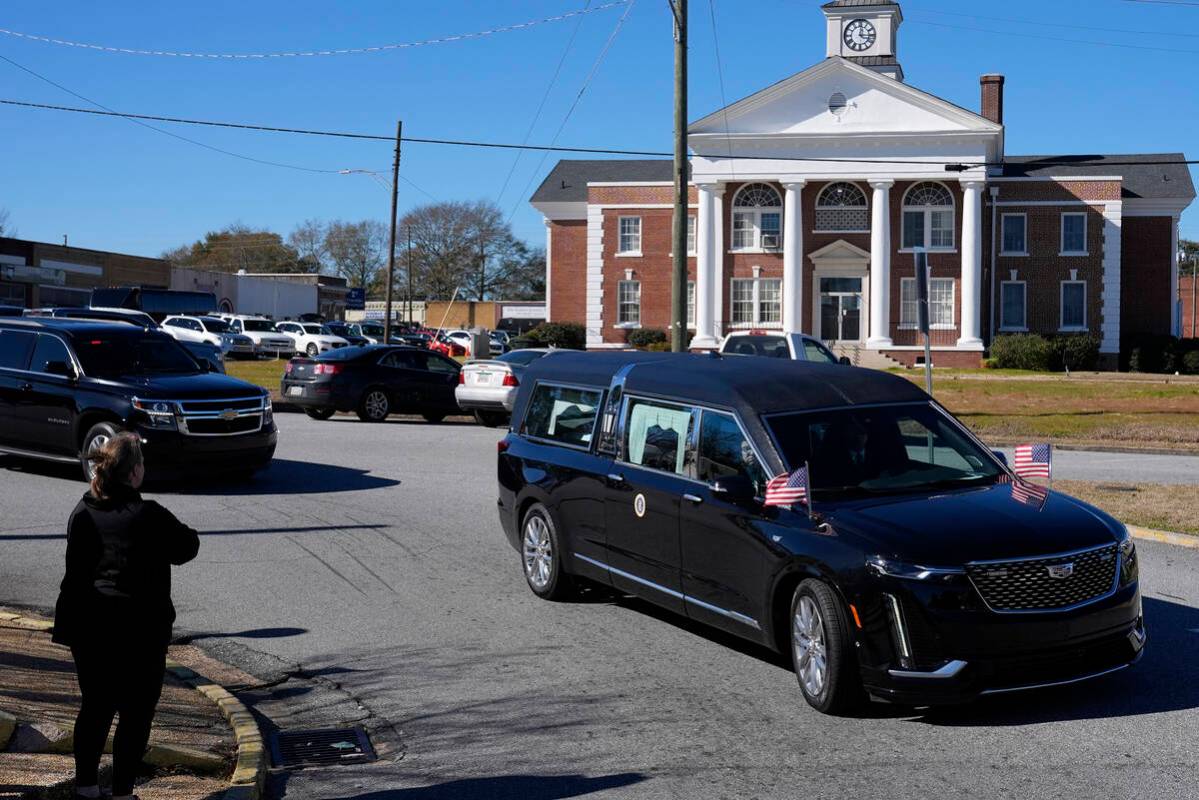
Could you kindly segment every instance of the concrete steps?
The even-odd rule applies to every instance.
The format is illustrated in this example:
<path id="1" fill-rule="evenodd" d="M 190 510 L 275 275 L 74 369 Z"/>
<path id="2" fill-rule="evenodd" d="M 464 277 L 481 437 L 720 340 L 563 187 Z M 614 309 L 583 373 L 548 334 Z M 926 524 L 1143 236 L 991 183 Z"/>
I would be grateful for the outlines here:
<path id="1" fill-rule="evenodd" d="M 854 366 L 883 370 L 905 367 L 902 363 L 878 351 L 867 349 L 861 345 L 839 343 L 829 346 L 838 357 L 848 357 Z"/>

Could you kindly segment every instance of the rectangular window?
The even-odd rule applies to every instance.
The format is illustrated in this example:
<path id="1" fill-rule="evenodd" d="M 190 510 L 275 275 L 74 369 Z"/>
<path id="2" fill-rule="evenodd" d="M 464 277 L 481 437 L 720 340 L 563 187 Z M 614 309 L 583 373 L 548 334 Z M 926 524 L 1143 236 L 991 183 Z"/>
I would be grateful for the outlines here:
<path id="1" fill-rule="evenodd" d="M 746 478 L 753 483 L 758 494 L 764 493 L 766 480 L 765 471 L 759 463 L 752 447 L 741 430 L 735 418 L 729 415 L 705 410 L 702 415 L 696 466 L 696 478 L 710 484 L 721 478 L 739 476 Z"/>
<path id="2" fill-rule="evenodd" d="M 1086 330 L 1086 281 L 1062 281 L 1061 286 L 1061 330 Z"/>
<path id="3" fill-rule="evenodd" d="M 695 282 L 690 280 L 687 284 L 687 298 L 686 302 L 687 308 L 687 327 L 690 329 L 696 329 L 696 305 L 695 301 L 696 295 Z"/>
<path id="4" fill-rule="evenodd" d="M 619 233 L 618 252 L 624 254 L 639 254 L 641 250 L 641 218 L 636 216 L 619 218 Z"/>
<path id="5" fill-rule="evenodd" d="M 732 281 L 731 302 L 732 323 L 737 324 L 753 324 L 755 320 L 754 287 L 755 280 L 751 279 L 735 279 Z"/>
<path id="6" fill-rule="evenodd" d="M 951 278 L 931 278 L 929 282 L 929 317 L 930 329 L 954 329 L 954 303 L 955 281 Z M 901 291 L 900 327 L 906 329 L 916 329 L 919 325 L 919 311 L 916 278 L 901 278 Z"/>
<path id="7" fill-rule="evenodd" d="M 902 249 L 912 249 L 923 247 L 925 242 L 924 229 L 924 212 L 916 211 L 904 211 L 903 216 L 903 226 Z"/>
<path id="8" fill-rule="evenodd" d="M 689 216 L 687 219 L 687 250 L 688 254 L 696 254 L 697 230 L 697 220 L 695 216 Z"/>
<path id="9" fill-rule="evenodd" d="M 1027 225 L 1027 218 L 1025 214 L 1003 214 L 1002 219 L 1002 255 L 1027 255 L 1026 231 Z"/>
<path id="10" fill-rule="evenodd" d="M 760 225 L 762 237 L 762 247 L 772 249 L 781 247 L 782 243 L 781 238 L 781 215 L 777 213 L 762 213 L 760 216 Z"/>
<path id="11" fill-rule="evenodd" d="M 1061 221 L 1061 255 L 1068 255 L 1078 254 L 1083 255 L 1087 254 L 1086 230 L 1087 226 L 1087 218 L 1085 213 L 1063 213 Z"/>
<path id="12" fill-rule="evenodd" d="M 754 225 L 754 212 L 734 212 L 733 217 L 732 249 L 752 249 L 757 245 L 756 234 L 756 229 Z"/>
<path id="13" fill-rule="evenodd" d="M 1022 281 L 1006 281 L 1001 283 L 1001 313 L 1000 326 L 1001 330 L 1027 330 L 1026 311 L 1026 283 Z"/>
<path id="14" fill-rule="evenodd" d="M 22 331 L 5 330 L 0 332 L 0 368 L 20 370 L 26 370 L 28 366 L 30 355 L 34 347 L 36 334 Z"/>
<path id="15" fill-rule="evenodd" d="M 952 210 L 928 211 L 931 224 L 930 237 L 928 247 L 932 249 L 952 249 L 954 245 L 954 214 Z"/>
<path id="16" fill-rule="evenodd" d="M 622 325 L 635 326 L 640 324 L 640 308 L 641 286 L 640 281 L 621 281 L 618 285 L 618 324 Z"/>
<path id="17" fill-rule="evenodd" d="M 588 390 L 543 384 L 539 384 L 534 390 L 525 419 L 523 431 L 527 436 L 548 440 L 575 447 L 589 448 L 591 442 L 602 392 L 598 390 Z"/>
<path id="18" fill-rule="evenodd" d="M 686 474 L 689 466 L 686 458 L 693 417 L 691 408 L 631 398 L 628 403 L 628 415 L 626 420 L 624 458 L 628 463 L 680 475 Z"/>
<path id="19" fill-rule="evenodd" d="M 762 279 L 758 281 L 759 285 L 758 322 L 767 324 L 772 323 L 781 323 L 781 279 Z"/>
<path id="20" fill-rule="evenodd" d="M 904 210 L 903 215 L 902 249 L 913 249 L 920 248 L 949 250 L 954 247 L 954 212 L 950 209 L 942 210 Z"/>

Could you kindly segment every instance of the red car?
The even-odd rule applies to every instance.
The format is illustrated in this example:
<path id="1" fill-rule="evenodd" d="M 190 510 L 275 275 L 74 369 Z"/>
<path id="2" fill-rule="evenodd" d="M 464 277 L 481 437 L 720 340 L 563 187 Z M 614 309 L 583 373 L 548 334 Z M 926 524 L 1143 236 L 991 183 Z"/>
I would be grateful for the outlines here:
<path id="1" fill-rule="evenodd" d="M 450 357 L 466 356 L 466 350 L 463 346 L 448 339 L 443 331 L 439 330 L 428 330 L 421 332 L 428 333 L 431 337 L 428 344 L 429 349 Z"/>

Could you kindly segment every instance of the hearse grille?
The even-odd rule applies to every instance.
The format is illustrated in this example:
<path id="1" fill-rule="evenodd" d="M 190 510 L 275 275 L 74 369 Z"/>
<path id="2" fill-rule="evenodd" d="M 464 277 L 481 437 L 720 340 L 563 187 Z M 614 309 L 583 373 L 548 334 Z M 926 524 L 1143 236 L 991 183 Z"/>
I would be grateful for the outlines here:
<path id="1" fill-rule="evenodd" d="M 177 402 L 179 427 L 183 433 L 194 436 L 228 436 L 258 432 L 262 428 L 266 401 L 263 396 L 245 398 L 190 400 Z"/>
<path id="2" fill-rule="evenodd" d="M 997 612 L 1016 612 L 1065 610 L 1110 595 L 1115 589 L 1118 559 L 1117 546 L 1113 544 L 1077 553 L 1042 558 L 966 565 L 968 576 L 988 607 Z"/>

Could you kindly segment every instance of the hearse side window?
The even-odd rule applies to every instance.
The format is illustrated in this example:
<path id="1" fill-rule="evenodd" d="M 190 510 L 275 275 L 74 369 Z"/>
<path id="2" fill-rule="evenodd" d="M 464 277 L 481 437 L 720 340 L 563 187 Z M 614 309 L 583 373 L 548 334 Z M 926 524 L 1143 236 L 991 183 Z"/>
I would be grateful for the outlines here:
<path id="1" fill-rule="evenodd" d="M 626 409 L 624 460 L 628 463 L 682 475 L 687 474 L 688 466 L 687 460 L 688 446 L 691 437 L 693 413 L 690 408 L 634 398 L 627 403 Z"/>
<path id="2" fill-rule="evenodd" d="M 730 415 L 705 410 L 702 415 L 697 460 L 697 479 L 711 483 L 719 478 L 739 475 L 750 478 L 759 494 L 765 494 L 766 472 L 759 463 L 752 447 L 735 419 Z"/>
<path id="3" fill-rule="evenodd" d="M 30 364 L 30 371 L 49 374 L 61 374 L 61 365 L 56 369 L 50 366 L 54 364 L 71 364 L 71 357 L 65 345 L 61 340 L 54 336 L 44 334 L 37 336 L 37 341 Z"/>
<path id="4" fill-rule="evenodd" d="M 581 389 L 544 384 L 540 384 L 535 387 L 525 419 L 525 432 L 528 436 L 587 449 L 591 444 L 598 409 L 602 396 L 602 391 Z"/>
<path id="5" fill-rule="evenodd" d="M 929 405 L 909 404 L 901 405 L 773 415 L 767 421 L 790 469 L 808 463 L 813 491 L 863 493 L 875 493 L 984 485 L 992 483 L 1003 473 L 992 457 L 960 431 L 948 418 Z"/>
<path id="6" fill-rule="evenodd" d="M 22 331 L 2 330 L 0 334 L 0 368 L 23 370 L 27 369 L 29 358 L 35 342 L 35 334 Z"/>

